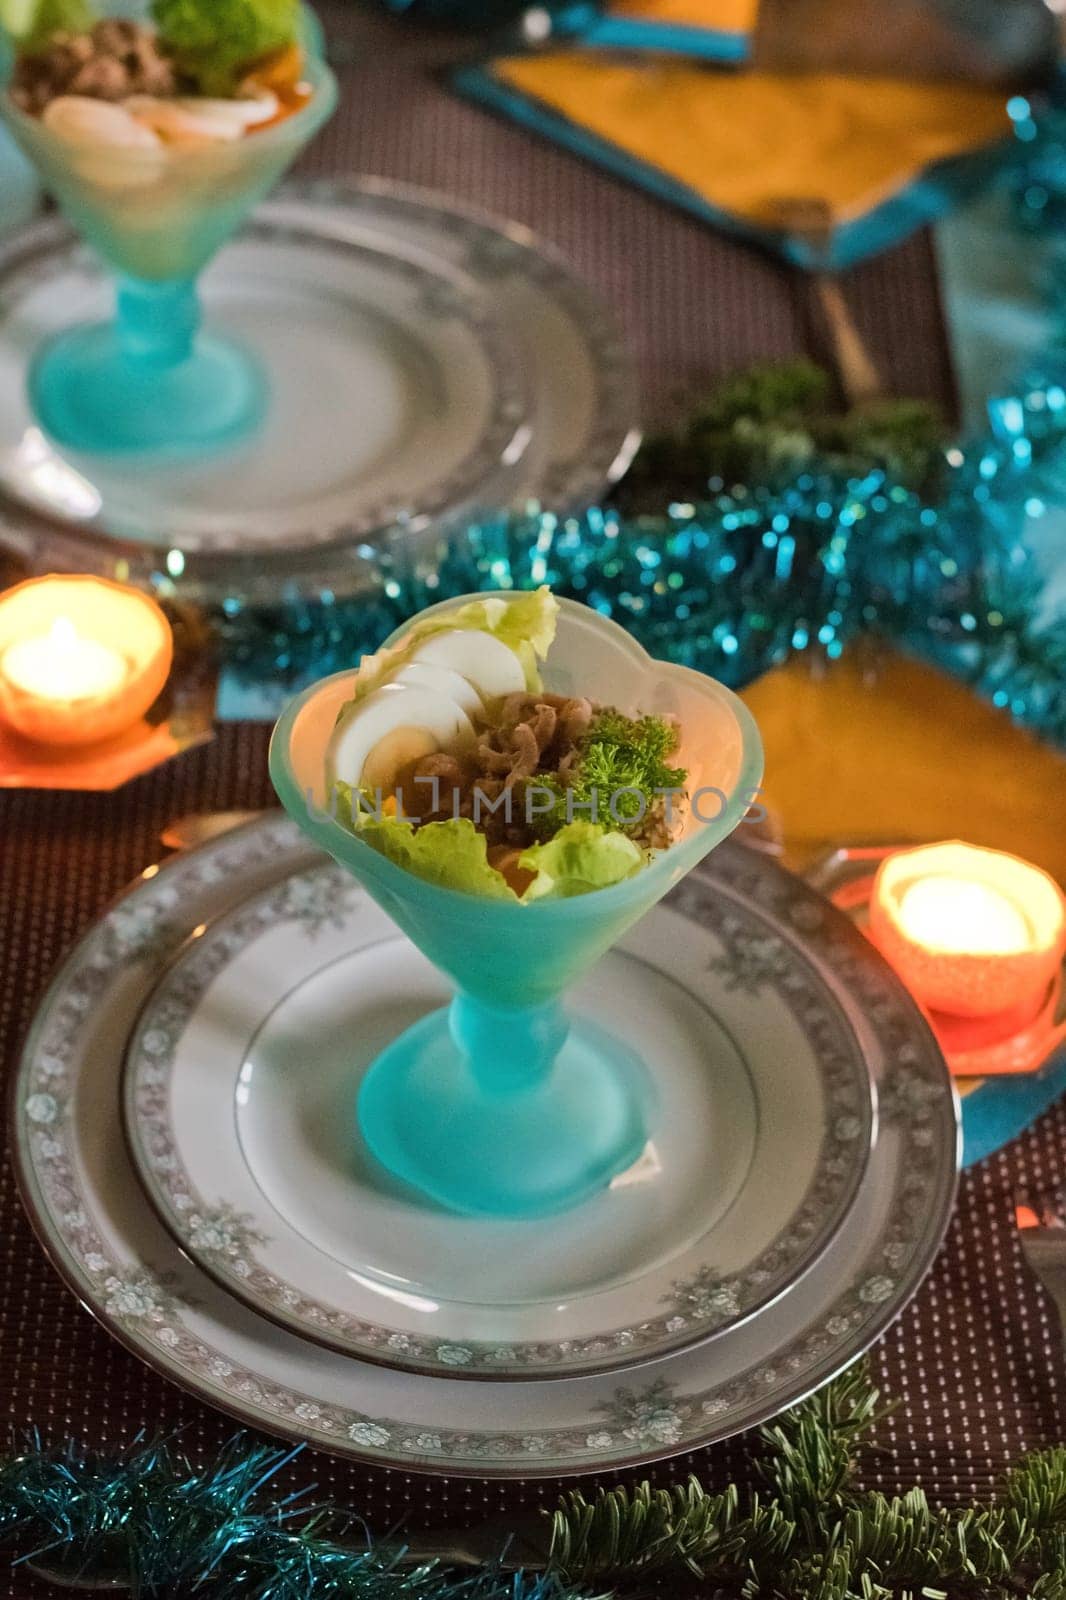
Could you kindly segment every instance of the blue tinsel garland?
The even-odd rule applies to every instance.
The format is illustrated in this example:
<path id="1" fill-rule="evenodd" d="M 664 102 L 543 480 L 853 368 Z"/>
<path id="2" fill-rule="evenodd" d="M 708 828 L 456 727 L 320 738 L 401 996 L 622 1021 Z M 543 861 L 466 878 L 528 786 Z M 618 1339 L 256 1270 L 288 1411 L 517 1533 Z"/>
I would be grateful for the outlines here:
<path id="1" fill-rule="evenodd" d="M 804 649 L 834 658 L 856 634 L 873 629 L 955 672 L 1019 721 L 1053 741 L 1066 745 L 1066 617 L 1046 615 L 1042 581 L 1029 547 L 1034 524 L 1066 503 L 1066 348 L 1049 352 L 1045 369 L 989 403 L 986 433 L 945 453 L 934 493 L 922 494 L 883 467 L 847 477 L 816 461 L 766 470 L 765 481 L 727 486 L 712 480 L 698 504 L 665 504 L 660 515 L 632 519 L 604 506 L 565 518 L 538 508 L 481 522 L 412 561 L 402 534 L 384 548 L 363 594 L 338 603 L 331 594 L 247 613 L 232 607 L 217 619 L 229 666 L 243 681 L 279 683 L 294 690 L 326 673 L 353 665 L 400 623 L 433 601 L 474 590 L 529 587 L 544 582 L 621 620 L 655 655 L 704 669 L 736 688 Z M 1005 172 L 1022 228 L 1060 231 L 1066 212 L 1066 108 L 1053 101 L 1037 112 L 1028 98 L 1015 96 L 1008 106 L 1018 140 L 1019 160 Z M 1066 318 L 1066 269 L 1059 260 L 1048 300 Z"/>
<path id="2" fill-rule="evenodd" d="M 761 484 L 715 490 L 703 504 L 670 506 L 661 517 L 631 518 L 600 506 L 568 518 L 541 511 L 482 522 L 412 562 L 401 539 L 383 553 L 368 590 L 355 601 L 290 604 L 271 615 L 228 615 L 221 623 L 232 666 L 247 679 L 280 678 L 294 687 L 354 663 L 402 621 L 432 601 L 479 589 L 531 587 L 544 582 L 617 618 L 657 656 L 701 668 L 736 687 L 804 649 L 835 658 L 856 634 L 874 629 L 943 664 L 1044 737 L 1066 744 L 1066 619 L 1040 615 L 1041 580 L 1024 538 L 1026 527 L 1066 500 L 1066 388 L 1055 379 L 1033 377 L 1016 395 L 996 402 L 988 435 L 945 453 L 938 495 L 928 499 L 876 468 L 859 478 L 811 468 Z"/>
<path id="3" fill-rule="evenodd" d="M 1060 233 L 1066 220 L 1066 69 L 1064 69 L 1054 95 L 1038 107 L 1024 95 L 1013 96 L 1007 107 L 1022 156 L 1009 178 L 1019 221 L 1028 229 L 1041 232 L 1052 226 Z"/>
<path id="4" fill-rule="evenodd" d="M 206 1470 L 197 1469 L 172 1447 L 139 1441 L 117 1457 L 93 1457 L 70 1445 L 54 1454 L 35 1447 L 0 1462 L 0 1547 L 22 1547 L 22 1559 L 78 1588 L 80 1579 L 171 1600 L 202 1593 L 223 1600 L 525 1600 L 579 1600 L 577 1593 L 554 1576 L 499 1572 L 491 1567 L 465 1574 L 434 1563 L 406 1564 L 402 1536 L 374 1543 L 360 1519 L 333 1506 L 315 1506 L 299 1495 L 270 1503 L 265 1491 L 298 1452 L 236 1437 Z"/>

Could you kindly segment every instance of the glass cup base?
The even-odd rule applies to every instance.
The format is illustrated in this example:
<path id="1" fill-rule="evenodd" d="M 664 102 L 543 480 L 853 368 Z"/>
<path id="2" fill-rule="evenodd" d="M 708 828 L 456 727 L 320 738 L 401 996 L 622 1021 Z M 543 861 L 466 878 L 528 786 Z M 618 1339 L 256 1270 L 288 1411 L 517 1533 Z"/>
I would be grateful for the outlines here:
<path id="1" fill-rule="evenodd" d="M 265 417 L 268 384 L 257 360 L 240 345 L 214 334 L 199 335 L 188 357 L 172 365 L 134 359 L 121 345 L 113 323 L 88 324 L 65 331 L 45 345 L 32 364 L 29 377 L 29 398 L 40 427 L 58 444 L 79 452 L 183 459 L 236 445 L 255 432 Z"/>
<path id="2" fill-rule="evenodd" d="M 358 1098 L 358 1122 L 369 1151 L 391 1173 L 448 1209 L 471 1215 L 530 1219 L 566 1210 L 595 1195 L 640 1158 L 647 1143 L 655 1091 L 643 1063 L 633 1051 L 594 1024 L 575 1022 L 552 1067 L 534 1082 L 499 1081 L 495 1061 L 487 1074 L 480 1073 L 454 1041 L 450 1011 L 435 1012 L 406 1031 L 371 1064 Z M 499 1039 L 500 1062 L 507 1061 L 507 1039 Z"/>

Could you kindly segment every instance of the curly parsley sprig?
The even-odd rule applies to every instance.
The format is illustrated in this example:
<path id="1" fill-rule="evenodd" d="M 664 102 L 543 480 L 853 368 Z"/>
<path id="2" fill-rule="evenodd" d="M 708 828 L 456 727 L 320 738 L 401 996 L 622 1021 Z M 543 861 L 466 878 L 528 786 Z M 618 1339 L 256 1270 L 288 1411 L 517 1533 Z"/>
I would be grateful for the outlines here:
<path id="1" fill-rule="evenodd" d="M 538 831 L 549 837 L 579 814 L 631 832 L 640 827 L 647 815 L 663 807 L 662 790 L 683 791 L 687 778 L 687 771 L 668 762 L 677 745 L 677 731 L 671 723 L 652 714 L 633 719 L 610 707 L 597 714 L 579 743 L 579 756 L 565 782 L 554 775 L 536 780 L 557 797 L 551 810 L 537 818 Z M 594 814 L 587 808 L 595 803 Z"/>

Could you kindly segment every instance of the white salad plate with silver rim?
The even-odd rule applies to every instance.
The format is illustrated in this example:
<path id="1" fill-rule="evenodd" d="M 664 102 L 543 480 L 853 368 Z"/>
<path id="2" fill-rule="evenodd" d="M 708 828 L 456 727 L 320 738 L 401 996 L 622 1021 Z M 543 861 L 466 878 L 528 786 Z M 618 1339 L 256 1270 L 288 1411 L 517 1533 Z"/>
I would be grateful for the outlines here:
<path id="1" fill-rule="evenodd" d="M 203 296 L 211 321 L 254 352 L 269 374 L 270 403 L 263 428 L 247 445 L 178 464 L 59 451 L 35 427 L 25 393 L 25 353 L 69 324 L 107 315 L 112 288 L 103 268 L 62 219 L 47 219 L 0 244 L 0 489 L 33 510 L 126 540 L 155 545 L 161 536 L 181 555 L 272 557 L 365 539 L 384 526 L 432 517 L 506 496 L 529 440 L 531 399 L 515 341 L 487 292 L 459 268 L 411 244 L 354 237 L 322 208 L 274 209 L 264 205 L 203 275 Z"/>
<path id="2" fill-rule="evenodd" d="M 518 1383 L 456 1373 L 449 1381 L 355 1358 L 298 1335 L 243 1303 L 188 1257 L 147 1200 L 127 1152 L 117 1111 L 123 1065 L 139 1017 L 181 950 L 262 890 L 293 891 L 295 920 L 330 925 L 334 890 L 319 899 L 316 856 L 289 821 L 272 814 L 148 871 L 79 941 L 42 1001 L 13 1081 L 13 1136 L 20 1187 L 39 1236 L 66 1282 L 103 1323 L 156 1370 L 251 1425 L 378 1465 L 488 1477 L 560 1476 L 635 1465 L 720 1439 L 764 1420 L 842 1371 L 885 1329 L 914 1293 L 941 1243 L 954 1196 L 959 1149 L 958 1101 L 936 1044 L 904 988 L 843 915 L 766 858 L 735 843 L 723 845 L 662 904 L 672 932 L 697 925 L 721 897 L 746 907 L 742 943 L 720 952 L 745 987 L 774 1007 L 782 994 L 841 1009 L 862 1045 L 879 1105 L 877 1135 L 848 1213 L 828 1247 L 791 1288 L 738 1326 L 635 1370 Z M 292 1070 L 314 1074 L 319 1060 L 312 1027 Z"/>
<path id="3" fill-rule="evenodd" d="M 451 997 L 447 982 L 342 868 L 328 861 L 266 890 L 193 937 L 151 996 L 131 1037 L 124 1088 L 125 1128 L 144 1187 L 183 1249 L 236 1295 L 288 1327 L 355 1356 L 438 1375 L 521 1379 L 561 1377 L 643 1363 L 725 1332 L 785 1293 L 824 1251 L 848 1213 L 868 1162 L 874 1123 L 872 1086 L 862 1041 L 799 951 L 792 956 L 794 985 L 744 981 L 765 922 L 721 882 L 700 900 L 656 909 L 626 935 L 573 995 L 574 1013 L 627 1039 L 640 1053 L 660 1097 L 656 1130 L 640 1161 L 594 1200 L 541 1224 L 463 1217 L 435 1208 L 388 1178 L 363 1147 L 353 1110 L 362 1072 L 391 1038 Z"/>
<path id="4" fill-rule="evenodd" d="M 502 320 L 520 344 L 523 363 L 533 389 L 533 436 L 519 472 L 519 498 L 532 498 L 554 510 L 570 509 L 594 501 L 626 472 L 639 445 L 639 391 L 635 367 L 614 316 L 597 293 L 582 281 L 560 253 L 523 224 L 497 218 L 453 198 L 389 180 L 367 177 L 354 180 L 323 178 L 300 183 L 297 203 L 322 209 L 358 237 L 418 245 L 434 259 L 462 269 L 490 294 Z M 292 190 L 283 186 L 274 203 L 284 207 Z"/>
<path id="5" fill-rule="evenodd" d="M 474 516 L 534 500 L 559 511 L 592 502 L 626 469 L 639 443 L 636 376 L 611 314 L 556 253 L 519 225 L 501 222 L 416 189 L 368 178 L 284 184 L 204 275 L 208 312 L 257 347 L 270 368 L 276 401 L 265 432 L 246 448 L 194 466 L 114 469 L 101 460 L 66 459 L 32 424 L 23 394 L 26 352 L 55 326 L 106 309 L 106 280 L 62 219 L 43 220 L 0 243 L 0 370 L 6 399 L 0 409 L 0 540 L 37 570 L 78 569 L 175 588 L 185 599 L 229 606 L 361 594 L 380 584 L 379 557 L 435 562 L 440 536 Z"/>

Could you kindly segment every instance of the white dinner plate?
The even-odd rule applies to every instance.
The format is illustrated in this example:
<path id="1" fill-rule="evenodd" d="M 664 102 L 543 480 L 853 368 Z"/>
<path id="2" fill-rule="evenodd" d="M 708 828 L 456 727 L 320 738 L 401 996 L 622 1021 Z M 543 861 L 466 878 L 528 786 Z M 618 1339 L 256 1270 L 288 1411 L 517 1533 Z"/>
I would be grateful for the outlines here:
<path id="1" fill-rule="evenodd" d="M 568 998 L 573 1013 L 624 1038 L 648 1067 L 658 1100 L 650 1142 L 640 1161 L 599 1196 L 547 1222 L 512 1222 L 452 1215 L 389 1180 L 361 1143 L 354 1108 L 362 1072 L 397 1033 L 450 998 L 447 982 L 340 866 L 327 862 L 286 878 L 194 937 L 151 996 L 130 1042 L 124 1109 L 134 1158 L 148 1193 L 187 1254 L 257 1310 L 348 1353 L 446 1376 L 557 1377 L 642 1363 L 725 1332 L 788 1290 L 821 1254 L 846 1216 L 868 1162 L 873 1122 L 872 1087 L 862 1042 L 799 943 L 781 941 L 779 969 L 758 985 L 745 982 L 748 953 L 774 932 L 766 915 L 720 882 L 700 875 L 686 899 L 655 907 Z"/>
<path id="2" fill-rule="evenodd" d="M 79 941 L 43 999 L 12 1082 L 14 1143 L 20 1187 L 39 1236 L 70 1287 L 120 1339 L 160 1372 L 248 1424 L 376 1464 L 475 1476 L 559 1476 L 630 1466 L 711 1442 L 761 1422 L 840 1372 L 886 1328 L 916 1290 L 944 1236 L 955 1188 L 959 1143 L 957 1099 L 935 1042 L 900 983 L 843 916 L 774 864 L 739 845 L 722 845 L 701 874 L 762 909 L 776 931 L 739 956 L 739 981 L 767 989 L 783 956 L 800 941 L 863 1044 L 880 1102 L 878 1135 L 854 1204 L 832 1244 L 792 1290 L 739 1328 L 635 1372 L 520 1383 L 416 1375 L 343 1355 L 294 1334 L 245 1306 L 187 1258 L 147 1201 L 124 1146 L 118 1111 L 122 1062 L 139 1012 L 184 941 L 241 901 L 316 860 L 291 823 L 272 815 L 152 869 Z M 693 874 L 668 901 L 682 911 L 707 888 Z"/>

